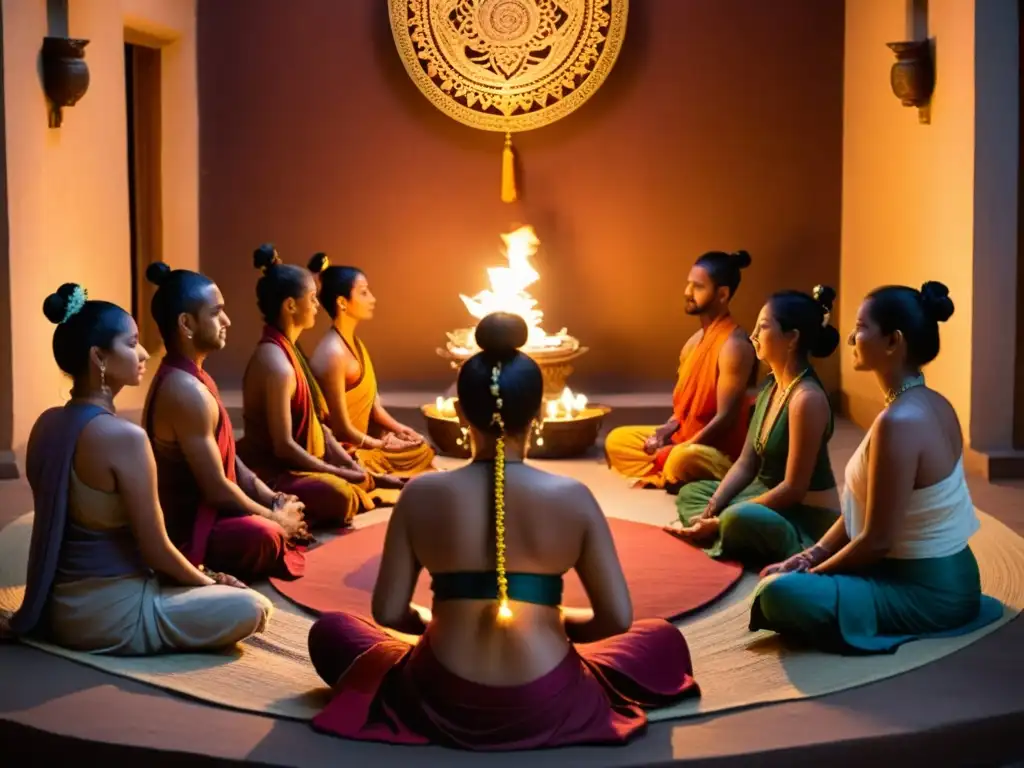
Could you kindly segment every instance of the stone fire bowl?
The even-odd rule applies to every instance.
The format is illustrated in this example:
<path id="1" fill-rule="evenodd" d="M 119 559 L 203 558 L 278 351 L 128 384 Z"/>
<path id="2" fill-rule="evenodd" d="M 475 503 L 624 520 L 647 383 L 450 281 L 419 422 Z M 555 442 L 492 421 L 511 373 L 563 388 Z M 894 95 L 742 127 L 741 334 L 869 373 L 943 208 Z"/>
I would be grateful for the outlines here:
<path id="1" fill-rule="evenodd" d="M 545 459 L 575 458 L 583 454 L 596 442 L 605 416 L 612 411 L 610 407 L 598 404 L 589 404 L 574 420 L 544 421 L 541 435 L 543 442 L 538 446 L 535 433 L 531 438 L 531 443 L 527 453 L 528 458 Z M 470 458 L 469 437 L 458 417 L 442 415 L 434 404 L 427 404 L 420 407 L 427 424 L 428 434 L 436 450 L 443 455 L 458 458 Z"/>

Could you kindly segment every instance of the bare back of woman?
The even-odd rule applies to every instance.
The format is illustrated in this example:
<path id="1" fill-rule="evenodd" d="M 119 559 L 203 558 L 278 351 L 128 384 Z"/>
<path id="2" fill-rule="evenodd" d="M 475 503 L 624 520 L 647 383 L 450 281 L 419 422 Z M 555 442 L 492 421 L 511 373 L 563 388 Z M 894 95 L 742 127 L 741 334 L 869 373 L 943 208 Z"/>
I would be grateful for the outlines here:
<path id="1" fill-rule="evenodd" d="M 550 474 L 516 461 L 506 464 L 506 562 L 509 573 L 550 574 L 560 576 L 575 567 L 595 603 L 595 614 L 607 617 L 608 635 L 627 630 L 632 618 L 631 602 L 606 521 L 588 488 L 573 479 Z M 506 623 L 495 622 L 495 601 L 483 599 L 436 600 L 428 632 L 432 648 L 439 661 L 453 673 L 471 681 L 498 686 L 518 685 L 538 678 L 554 669 L 569 651 L 569 637 L 559 608 L 511 599 L 512 620 Z M 402 499 L 407 528 L 415 557 L 430 573 L 495 572 L 493 493 L 493 465 L 489 462 L 474 462 L 459 470 L 417 480 Z"/>
<path id="2" fill-rule="evenodd" d="M 335 697 L 314 721 L 314 728 L 344 737 L 410 744 L 438 743 L 472 749 L 523 749 L 585 743 L 624 743 L 646 726 L 646 709 L 698 694 L 687 647 L 679 630 L 660 618 L 633 622 L 631 601 L 607 521 L 591 492 L 577 481 L 524 465 L 530 426 L 542 407 L 543 379 L 537 363 L 517 350 L 527 342 L 527 326 L 520 316 L 497 313 L 483 318 L 475 334 L 482 351 L 464 363 L 458 377 L 459 407 L 468 422 L 474 461 L 456 471 L 419 475 L 404 488 L 389 522 L 371 607 L 375 624 L 349 613 L 324 614 L 309 631 L 310 659 L 323 680 L 334 687 Z M 563 574 L 575 568 L 587 592 L 592 610 L 562 609 Z M 410 601 L 423 568 L 432 576 L 433 612 L 429 619 Z M 421 634 L 418 642 L 397 633 Z"/>

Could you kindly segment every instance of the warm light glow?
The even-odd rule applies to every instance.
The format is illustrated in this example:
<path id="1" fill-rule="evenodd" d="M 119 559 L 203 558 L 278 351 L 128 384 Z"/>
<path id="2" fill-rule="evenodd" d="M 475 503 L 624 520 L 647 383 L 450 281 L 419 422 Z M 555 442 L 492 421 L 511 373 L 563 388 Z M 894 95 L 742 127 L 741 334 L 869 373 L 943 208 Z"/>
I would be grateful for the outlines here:
<path id="1" fill-rule="evenodd" d="M 588 402 L 586 395 L 574 393 L 570 388 L 565 387 L 559 398 L 546 399 L 544 405 L 543 421 L 563 421 L 575 419 L 587 408 Z M 454 420 L 458 418 L 455 403 L 456 398 L 438 396 L 435 402 L 435 408 L 439 417 Z"/>
<path id="2" fill-rule="evenodd" d="M 436 409 L 441 417 L 448 418 L 457 418 L 457 414 L 454 403 L 456 398 L 452 397 L 445 398 L 439 395 L 436 400 L 435 405 Z"/>
<path id="3" fill-rule="evenodd" d="M 502 601 L 499 606 L 498 612 L 497 614 L 500 621 L 507 621 L 511 619 L 513 615 L 507 601 Z"/>
<path id="4" fill-rule="evenodd" d="M 506 312 L 519 315 L 528 327 L 528 340 L 522 351 L 540 362 L 552 355 L 571 354 L 579 349 L 579 342 L 563 328 L 556 335 L 550 335 L 542 328 L 543 312 L 537 308 L 537 301 L 526 290 L 541 277 L 530 262 L 540 243 L 532 227 L 523 226 L 510 233 L 502 234 L 508 266 L 487 269 L 490 287 L 471 297 L 459 294 L 469 313 L 478 321 L 495 312 Z M 585 395 L 575 393 L 566 386 L 558 397 L 544 399 L 541 416 L 542 422 L 569 421 L 579 418 L 587 408 L 588 400 Z M 475 327 L 448 333 L 448 353 L 456 359 L 463 360 L 479 351 L 475 341 Z M 445 419 L 456 420 L 455 398 L 436 397 L 435 405 L 438 416 Z M 539 424 L 535 430 L 534 440 L 539 446 L 544 443 Z"/>
<path id="5" fill-rule="evenodd" d="M 537 308 L 537 302 L 526 289 L 541 277 L 530 263 L 530 257 L 534 255 L 540 243 L 532 227 L 523 226 L 513 232 L 502 234 L 508 266 L 487 268 L 490 287 L 471 297 L 459 294 L 471 315 L 478 320 L 494 312 L 507 312 L 521 316 L 528 326 L 528 339 L 523 351 L 549 349 L 556 349 L 574 341 L 563 327 L 556 335 L 548 335 L 541 326 L 543 312 Z"/>
<path id="6" fill-rule="evenodd" d="M 574 394 L 570 388 L 565 387 L 560 398 L 546 400 L 544 421 L 569 420 L 575 418 L 586 408 L 588 400 L 584 394 Z"/>

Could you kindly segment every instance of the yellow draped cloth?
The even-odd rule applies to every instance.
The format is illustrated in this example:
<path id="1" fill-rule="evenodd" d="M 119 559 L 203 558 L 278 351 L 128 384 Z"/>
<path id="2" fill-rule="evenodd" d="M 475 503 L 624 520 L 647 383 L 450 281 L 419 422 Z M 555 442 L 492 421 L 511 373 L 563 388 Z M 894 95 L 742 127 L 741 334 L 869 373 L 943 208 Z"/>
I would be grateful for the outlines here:
<path id="1" fill-rule="evenodd" d="M 637 486 L 661 488 L 707 479 L 722 480 L 742 448 L 747 426 L 745 420 L 740 420 L 716 447 L 688 442 L 713 418 L 717 409 L 716 395 L 719 353 L 738 325 L 727 315 L 710 324 L 697 346 L 688 353 L 681 353 L 678 379 L 673 395 L 673 417 L 680 423 L 669 444 L 651 455 L 644 451 L 644 443 L 660 428 L 656 426 L 625 426 L 612 430 L 605 442 L 606 457 L 610 467 L 625 476 L 636 479 Z"/>
<path id="2" fill-rule="evenodd" d="M 434 469 L 433 464 L 436 454 L 428 444 L 422 443 L 403 450 L 389 450 L 382 448 L 362 448 L 347 445 L 362 466 L 370 472 L 378 474 L 389 474 L 402 477 L 410 477 Z M 355 350 L 343 340 L 359 364 L 360 372 L 358 379 L 350 385 L 346 385 L 345 398 L 350 424 L 362 434 L 369 434 L 373 409 L 378 397 L 377 381 L 372 361 L 360 339 L 354 338 Z M 385 489 L 377 489 L 376 495 L 386 494 Z M 393 496 L 397 499 L 398 491 L 394 491 Z M 380 496 L 382 500 L 386 502 L 385 496 Z"/>

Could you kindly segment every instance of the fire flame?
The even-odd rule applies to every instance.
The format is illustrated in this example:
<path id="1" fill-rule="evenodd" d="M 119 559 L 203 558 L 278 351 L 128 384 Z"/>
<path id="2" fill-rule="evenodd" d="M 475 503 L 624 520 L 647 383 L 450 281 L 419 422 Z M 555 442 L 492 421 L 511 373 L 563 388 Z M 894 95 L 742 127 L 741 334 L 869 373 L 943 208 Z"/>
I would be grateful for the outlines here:
<path id="1" fill-rule="evenodd" d="M 526 323 L 529 335 L 525 349 L 557 348 L 565 342 L 567 335 L 565 328 L 553 336 L 546 333 L 541 326 L 543 312 L 537 308 L 537 302 L 526 289 L 541 277 L 530 263 L 530 257 L 534 255 L 540 243 L 532 227 L 527 225 L 509 233 L 502 234 L 508 266 L 488 268 L 489 288 L 471 297 L 459 295 L 472 316 L 479 320 L 494 312 L 505 312 L 519 315 Z"/>
<path id="2" fill-rule="evenodd" d="M 568 421 L 576 418 L 587 408 L 588 398 L 584 394 L 575 393 L 566 386 L 562 392 L 560 397 L 546 400 L 544 407 L 544 414 L 543 421 Z M 435 406 L 439 415 L 444 418 L 455 419 L 457 415 L 454 397 L 444 397 L 440 396 L 436 398 Z"/>
<path id="3" fill-rule="evenodd" d="M 543 312 L 537 308 L 537 301 L 526 290 L 541 277 L 529 261 L 536 252 L 540 242 L 531 226 L 523 226 L 513 232 L 502 234 L 508 266 L 487 268 L 490 287 L 471 297 L 460 294 L 461 299 L 472 316 L 478 321 L 495 312 L 505 312 L 519 315 L 528 327 L 528 339 L 522 351 L 527 354 L 578 346 L 578 342 L 563 328 L 555 335 L 549 335 L 542 329 Z M 587 408 L 588 398 L 566 387 L 558 398 L 546 398 L 543 406 L 542 423 L 535 428 L 534 441 L 539 445 L 543 444 L 542 424 L 554 421 L 570 421 L 579 417 Z M 472 354 L 476 347 L 471 328 L 449 335 L 449 349 L 465 354 Z M 455 398 L 438 397 L 435 404 L 439 417 L 456 420 Z"/>

